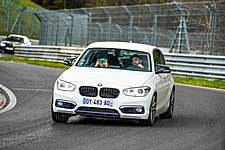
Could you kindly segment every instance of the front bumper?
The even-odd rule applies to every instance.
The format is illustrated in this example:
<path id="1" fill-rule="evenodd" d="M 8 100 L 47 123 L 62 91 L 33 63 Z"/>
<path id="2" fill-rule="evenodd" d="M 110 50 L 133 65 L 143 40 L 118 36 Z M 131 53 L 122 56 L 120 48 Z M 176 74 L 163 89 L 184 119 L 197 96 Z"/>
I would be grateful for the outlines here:
<path id="1" fill-rule="evenodd" d="M 71 92 L 56 90 L 54 90 L 52 108 L 53 108 L 53 112 L 57 112 L 66 114 L 75 115 L 82 115 L 100 117 L 111 117 L 115 118 L 134 119 L 147 119 L 149 115 L 149 109 L 152 92 L 150 91 L 148 95 L 144 97 L 138 97 L 126 96 L 121 92 L 118 98 L 102 98 L 98 96 L 96 97 L 89 97 L 81 96 L 78 90 L 76 89 L 75 91 Z M 105 102 L 109 102 L 109 104 L 107 105 L 98 105 L 100 104 L 96 102 L 98 101 Z M 85 103 L 84 100 L 86 99 L 90 99 L 94 102 L 90 103 Z M 61 106 L 64 101 L 67 108 Z M 72 107 L 68 108 L 68 105 Z M 58 104 L 59 101 L 59 106 Z"/>

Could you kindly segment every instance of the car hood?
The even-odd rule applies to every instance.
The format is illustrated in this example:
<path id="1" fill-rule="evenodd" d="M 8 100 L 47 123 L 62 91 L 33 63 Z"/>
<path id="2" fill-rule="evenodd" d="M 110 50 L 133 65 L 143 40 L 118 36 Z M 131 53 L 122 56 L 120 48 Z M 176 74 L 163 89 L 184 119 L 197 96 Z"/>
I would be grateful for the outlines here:
<path id="1" fill-rule="evenodd" d="M 65 81 L 74 83 L 89 84 L 96 84 L 100 83 L 110 85 L 114 85 L 132 87 L 136 87 L 141 86 L 148 80 L 153 77 L 154 74 L 151 72 L 149 72 L 133 71 L 127 70 L 111 69 L 107 68 L 99 68 L 81 67 L 73 66 L 62 74 L 60 78 Z"/>

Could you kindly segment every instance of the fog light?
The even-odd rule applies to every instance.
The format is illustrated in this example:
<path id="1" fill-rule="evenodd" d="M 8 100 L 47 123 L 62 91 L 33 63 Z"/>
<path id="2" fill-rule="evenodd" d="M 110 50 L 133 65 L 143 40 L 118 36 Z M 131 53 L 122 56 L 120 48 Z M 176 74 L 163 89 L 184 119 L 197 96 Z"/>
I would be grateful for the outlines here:
<path id="1" fill-rule="evenodd" d="M 134 110 L 138 113 L 142 113 L 143 109 L 139 107 L 138 107 Z"/>
<path id="2" fill-rule="evenodd" d="M 63 102 L 61 101 L 57 101 L 57 105 L 58 107 L 62 107 L 63 106 Z"/>
<path id="3" fill-rule="evenodd" d="M 74 109 L 75 108 L 77 104 L 75 102 L 64 100 L 56 100 L 55 105 L 57 107 L 69 109 Z"/>
<path id="4" fill-rule="evenodd" d="M 144 106 L 138 105 L 132 105 L 134 106 L 130 105 L 125 106 L 127 105 L 123 106 L 125 105 L 122 106 L 118 109 L 120 109 L 122 113 L 133 114 L 144 114 L 145 113 L 144 108 Z"/>

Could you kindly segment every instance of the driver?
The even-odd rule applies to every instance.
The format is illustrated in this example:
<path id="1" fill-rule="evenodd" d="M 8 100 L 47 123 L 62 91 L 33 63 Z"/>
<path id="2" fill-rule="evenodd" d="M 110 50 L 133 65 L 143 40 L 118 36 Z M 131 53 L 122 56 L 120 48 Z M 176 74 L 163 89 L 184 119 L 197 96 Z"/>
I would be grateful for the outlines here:
<path id="1" fill-rule="evenodd" d="M 144 66 L 142 64 L 142 60 L 140 56 L 136 54 L 135 53 L 132 57 L 131 55 L 131 60 L 132 66 L 136 66 L 142 69 L 144 69 Z"/>

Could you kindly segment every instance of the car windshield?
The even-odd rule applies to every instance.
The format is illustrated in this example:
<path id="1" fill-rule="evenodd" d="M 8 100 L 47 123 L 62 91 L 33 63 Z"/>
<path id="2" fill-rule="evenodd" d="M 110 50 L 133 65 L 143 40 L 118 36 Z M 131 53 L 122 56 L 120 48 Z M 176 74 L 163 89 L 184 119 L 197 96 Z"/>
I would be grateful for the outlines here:
<path id="1" fill-rule="evenodd" d="M 9 36 L 11 37 L 8 37 L 4 40 L 14 42 L 24 43 L 24 39 L 19 37 Z"/>
<path id="2" fill-rule="evenodd" d="M 89 49 L 84 53 L 76 64 L 76 66 L 85 67 L 107 68 L 128 70 L 141 71 L 152 71 L 150 62 L 150 56 L 148 53 L 139 51 L 132 50 L 116 49 L 109 49 L 91 48 L 93 49 Z"/>

